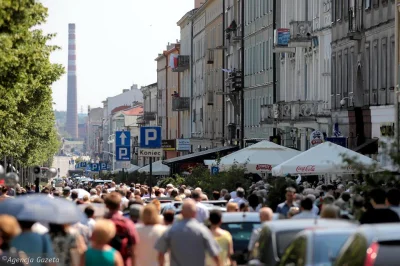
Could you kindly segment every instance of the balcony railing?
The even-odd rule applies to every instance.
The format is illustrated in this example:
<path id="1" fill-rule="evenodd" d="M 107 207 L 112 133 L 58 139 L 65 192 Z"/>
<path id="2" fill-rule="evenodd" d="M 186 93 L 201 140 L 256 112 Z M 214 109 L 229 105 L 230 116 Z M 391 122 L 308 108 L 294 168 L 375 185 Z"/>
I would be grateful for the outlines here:
<path id="1" fill-rule="evenodd" d="M 261 123 L 267 123 L 272 120 L 303 120 L 313 120 L 317 117 L 330 117 L 330 111 L 327 107 L 327 104 L 323 102 L 311 101 L 296 101 L 294 102 L 284 102 L 275 104 L 265 105 L 261 106 Z"/>
<path id="2" fill-rule="evenodd" d="M 156 119 L 156 113 L 154 112 L 147 112 L 145 111 L 143 115 L 143 120 L 146 121 L 155 121 Z"/>
<path id="3" fill-rule="evenodd" d="M 178 55 L 177 61 L 178 59 L 177 66 L 173 69 L 171 70 L 174 72 L 182 72 L 188 69 L 189 69 L 190 65 L 190 56 L 188 55 Z"/>
<path id="4" fill-rule="evenodd" d="M 172 110 L 175 111 L 182 111 L 189 110 L 190 108 L 190 97 L 173 97 L 172 100 Z"/>
<path id="5" fill-rule="evenodd" d="M 290 22 L 290 37 L 289 46 L 292 47 L 296 47 L 311 46 L 312 34 L 311 35 L 312 29 L 312 22 L 310 21 L 294 21 Z"/>

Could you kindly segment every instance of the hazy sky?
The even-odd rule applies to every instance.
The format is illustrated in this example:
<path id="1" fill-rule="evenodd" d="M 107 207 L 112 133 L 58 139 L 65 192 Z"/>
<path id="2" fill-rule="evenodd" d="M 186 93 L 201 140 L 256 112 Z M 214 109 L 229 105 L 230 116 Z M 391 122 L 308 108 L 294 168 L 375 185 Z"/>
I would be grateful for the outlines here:
<path id="1" fill-rule="evenodd" d="M 40 0 L 49 10 L 48 23 L 42 27 L 46 33 L 57 33 L 57 37 L 51 42 L 63 48 L 53 54 L 51 58 L 52 62 L 61 63 L 66 67 L 68 60 L 68 23 L 76 23 L 76 43 L 78 87 L 78 112 L 83 107 L 84 112 L 87 112 L 87 106 L 96 107 L 102 106 L 101 102 L 108 97 L 121 93 L 123 89 L 128 89 L 134 83 L 140 86 L 146 85 L 156 82 L 156 64 L 154 60 L 160 52 L 165 49 L 168 42 L 174 42 L 179 39 L 180 30 L 176 23 L 183 15 L 194 7 L 194 0 L 52 0 Z M 53 85 L 53 96 L 56 110 L 66 110 L 67 96 L 67 79 L 65 74 L 60 80 Z"/>

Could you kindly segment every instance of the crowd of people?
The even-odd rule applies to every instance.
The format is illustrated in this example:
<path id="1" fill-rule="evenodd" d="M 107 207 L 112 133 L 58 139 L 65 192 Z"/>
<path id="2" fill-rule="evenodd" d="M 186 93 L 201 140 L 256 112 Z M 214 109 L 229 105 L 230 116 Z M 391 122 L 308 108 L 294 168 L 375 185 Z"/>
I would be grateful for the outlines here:
<path id="1" fill-rule="evenodd" d="M 194 265 L 192 266 L 236 265 L 232 258 L 234 245 L 231 234 L 221 228 L 222 218 L 221 210 L 209 208 L 201 202 L 209 200 L 208 196 L 199 188 L 192 188 L 182 185 L 178 187 L 168 184 L 165 188 L 155 187 L 151 190 L 144 184 L 118 185 L 114 182 L 94 187 L 84 187 L 71 183 L 60 191 L 51 187 L 42 188 L 41 193 L 51 197 L 60 197 L 82 206 L 88 221 L 71 224 L 42 224 L 35 221 L 18 221 L 13 217 L 0 214 L 0 250 L 13 258 L 43 258 L 30 260 L 28 265 L 63 265 L 67 266 L 118 265 L 163 266 Z M 376 223 L 399 222 L 400 206 L 400 192 L 396 187 L 385 190 L 381 188 L 372 189 L 364 198 L 352 191 L 354 183 L 324 185 L 320 183 L 313 186 L 306 181 L 296 188 L 287 187 L 285 193 L 285 201 L 277 205 L 275 212 L 282 219 L 316 219 L 320 218 L 333 219 L 348 219 L 364 223 Z M 258 212 L 262 223 L 274 219 L 274 211 L 267 206 L 266 198 L 270 185 L 260 180 L 247 190 L 236 184 L 236 190 L 230 192 L 225 189 L 210 194 L 211 200 L 226 200 L 226 212 Z M 10 200 L 17 195 L 34 193 L 35 187 L 9 189 L 3 186 L 1 200 Z M 253 232 L 247 250 L 255 249 L 260 229 L 256 228 Z M 103 205 L 108 210 L 101 218 L 96 214 L 96 205 Z M 89 193 L 81 198 L 76 188 L 86 189 Z M 164 199 L 172 199 L 173 202 L 161 205 Z M 181 202 L 179 209 L 174 203 Z"/>

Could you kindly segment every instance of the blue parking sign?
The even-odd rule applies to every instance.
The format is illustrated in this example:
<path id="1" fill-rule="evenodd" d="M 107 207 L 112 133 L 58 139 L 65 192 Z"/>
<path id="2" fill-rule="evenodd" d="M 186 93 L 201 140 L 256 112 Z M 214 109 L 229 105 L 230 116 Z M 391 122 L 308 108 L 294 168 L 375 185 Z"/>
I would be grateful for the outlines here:
<path id="1" fill-rule="evenodd" d="M 98 172 L 100 169 L 100 164 L 96 163 L 92 163 L 91 166 L 91 171 Z"/>
<path id="2" fill-rule="evenodd" d="M 217 166 L 212 166 L 211 169 L 211 174 L 213 175 L 217 175 L 219 172 L 219 167 Z"/>
<path id="3" fill-rule="evenodd" d="M 107 170 L 107 163 L 105 162 L 100 162 L 100 170 Z"/>
<path id="4" fill-rule="evenodd" d="M 161 148 L 162 144 L 161 127 L 141 127 L 140 130 L 140 148 L 145 148 L 154 149 Z"/>

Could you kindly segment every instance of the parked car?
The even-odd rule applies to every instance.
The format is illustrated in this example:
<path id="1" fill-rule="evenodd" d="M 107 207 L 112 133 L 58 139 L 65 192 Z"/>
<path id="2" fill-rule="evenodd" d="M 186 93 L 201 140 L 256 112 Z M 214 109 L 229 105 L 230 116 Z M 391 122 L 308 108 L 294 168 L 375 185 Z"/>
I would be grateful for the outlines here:
<path id="1" fill-rule="evenodd" d="M 234 259 L 238 265 L 243 265 L 247 263 L 248 259 L 248 246 L 253 230 L 260 227 L 260 218 L 258 212 L 227 212 L 222 214 L 222 223 L 221 228 L 230 232 L 232 236 L 234 251 L 235 254 Z"/>
<path id="2" fill-rule="evenodd" d="M 355 223 L 354 227 L 321 229 L 317 228 L 304 230 L 297 234 L 297 235 L 293 241 L 286 249 L 279 264 L 281 266 L 287 266 L 291 265 L 296 266 L 325 266 L 332 265 L 335 260 L 338 253 L 351 234 L 355 232 L 358 226 Z"/>
<path id="3" fill-rule="evenodd" d="M 322 219 L 296 219 L 292 220 L 288 219 L 286 220 L 272 221 L 263 223 L 259 239 L 255 248 L 252 252 L 253 259 L 249 265 L 279 265 L 281 259 L 286 249 L 293 241 L 298 233 L 306 229 L 319 228 L 345 228 L 354 227 L 354 223 L 344 220 Z"/>
<path id="4" fill-rule="evenodd" d="M 400 264 L 400 223 L 388 223 L 386 224 L 372 224 L 360 226 L 357 230 L 345 243 L 339 253 L 335 262 L 335 265 L 340 266 L 357 266 L 361 265 L 368 266 L 392 266 Z"/>

